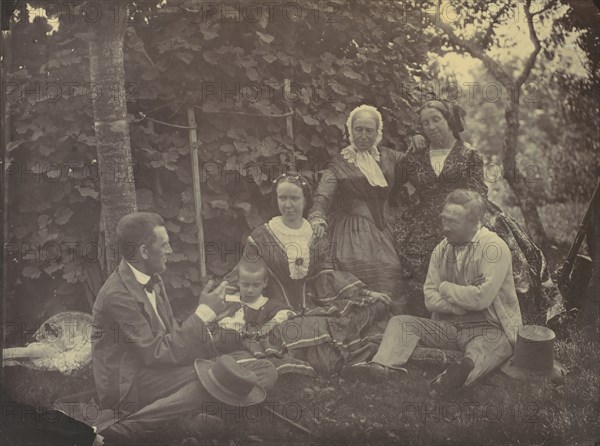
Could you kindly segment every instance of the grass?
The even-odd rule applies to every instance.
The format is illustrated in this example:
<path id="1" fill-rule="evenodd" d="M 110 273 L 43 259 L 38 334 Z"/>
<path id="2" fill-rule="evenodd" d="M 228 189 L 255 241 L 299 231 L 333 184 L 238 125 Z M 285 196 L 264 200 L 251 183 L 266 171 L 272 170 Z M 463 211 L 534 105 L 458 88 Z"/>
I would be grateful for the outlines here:
<path id="1" fill-rule="evenodd" d="M 587 340 L 571 329 L 569 339 L 556 342 L 556 358 L 570 370 L 563 384 L 557 385 L 547 381 L 526 382 L 514 380 L 497 371 L 454 398 L 445 400 L 430 395 L 428 382 L 440 369 L 409 367 L 409 376 L 378 384 L 345 381 L 336 377 L 317 379 L 292 375 L 283 376 L 269 398 L 271 407 L 312 431 L 312 435 L 306 434 L 270 415 L 263 409 L 250 410 L 224 416 L 228 429 L 221 439 L 205 444 L 226 444 L 230 446 L 246 444 L 305 444 L 324 445 L 335 444 L 362 445 L 412 444 L 485 445 L 578 445 L 591 444 L 600 439 L 600 345 Z M 59 374 L 9 367 L 5 372 L 6 383 L 15 399 L 42 407 L 49 406 L 57 397 L 91 388 L 93 380 L 89 372 L 79 377 L 66 377 Z M 174 442 L 171 446 L 182 445 Z"/>
<path id="2" fill-rule="evenodd" d="M 557 359 L 569 369 L 570 373 L 562 385 L 556 385 L 546 381 L 528 382 L 514 380 L 497 371 L 456 398 L 445 400 L 430 396 L 428 382 L 440 370 L 411 367 L 408 372 L 411 377 L 378 384 L 344 382 L 336 378 L 315 381 L 290 377 L 284 377 L 279 389 L 272 397 L 279 401 L 282 408 L 297 406 L 304 408 L 300 423 L 312 430 L 315 435 L 305 439 L 314 444 L 347 444 L 351 445 L 378 444 L 448 444 L 464 445 L 479 444 L 548 444 L 565 445 L 592 444 L 600 438 L 600 403 L 598 399 L 600 388 L 600 359 L 599 346 L 583 339 L 578 333 L 572 332 L 569 342 L 559 342 L 556 349 Z"/>

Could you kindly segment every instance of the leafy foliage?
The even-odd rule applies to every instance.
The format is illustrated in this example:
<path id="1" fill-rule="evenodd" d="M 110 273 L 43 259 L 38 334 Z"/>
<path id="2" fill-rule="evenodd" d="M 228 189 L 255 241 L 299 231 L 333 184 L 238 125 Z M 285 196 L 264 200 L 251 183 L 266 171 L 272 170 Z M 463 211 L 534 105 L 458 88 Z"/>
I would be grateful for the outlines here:
<path id="1" fill-rule="evenodd" d="M 220 276 L 230 269 L 239 256 L 241 243 L 250 230 L 271 215 L 270 202 L 271 180 L 285 169 L 298 168 L 316 180 L 316 173 L 344 143 L 344 123 L 351 108 L 365 102 L 377 105 L 384 115 L 385 144 L 401 151 L 414 120 L 412 107 L 419 98 L 403 87 L 420 75 L 428 44 L 418 33 L 419 22 L 404 19 L 402 6 L 381 0 L 363 4 L 338 0 L 319 5 L 306 1 L 299 2 L 300 10 L 286 10 L 282 3 L 254 20 L 243 8 L 238 16 L 207 15 L 199 1 L 168 1 L 159 7 L 143 2 L 144 10 L 130 12 L 125 42 L 125 57 L 131 142 L 139 210 L 157 211 L 165 218 L 175 253 L 165 276 L 171 297 L 185 303 L 199 292 L 198 249 L 194 212 L 188 130 L 159 124 L 156 120 L 187 127 L 187 106 L 194 106 L 198 128 L 198 146 L 201 160 L 203 213 L 208 271 Z M 61 16 L 59 29 L 50 34 L 45 20 L 16 24 L 13 29 L 14 55 L 11 83 L 60 87 L 58 99 L 50 91 L 33 95 L 11 94 L 12 142 L 9 148 L 14 166 L 30 166 L 39 161 L 39 182 L 29 175 L 24 183 L 19 175 L 10 176 L 11 222 L 12 243 L 39 243 L 42 254 L 52 242 L 63 248 L 61 258 L 40 255 L 35 260 L 14 253 L 10 275 L 25 283 L 45 283 L 53 290 L 62 283 L 84 283 L 88 266 L 98 258 L 94 249 L 99 235 L 99 185 L 90 94 L 98 94 L 89 83 L 88 35 L 84 23 Z M 270 117 L 292 112 L 293 140 L 288 134 L 286 117 Z M 284 79 L 291 79 L 291 91 L 285 94 Z M 68 253 L 64 243 L 77 247 Z M 59 170 L 48 168 L 55 163 Z"/>

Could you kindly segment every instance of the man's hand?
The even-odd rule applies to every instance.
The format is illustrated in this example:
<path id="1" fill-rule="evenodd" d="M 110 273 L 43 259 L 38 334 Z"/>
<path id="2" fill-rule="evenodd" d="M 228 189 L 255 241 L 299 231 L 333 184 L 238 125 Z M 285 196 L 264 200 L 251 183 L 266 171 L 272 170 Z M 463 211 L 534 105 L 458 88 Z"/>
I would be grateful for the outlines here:
<path id="1" fill-rule="evenodd" d="M 483 284 L 485 281 L 485 276 L 481 275 L 480 275 L 474 279 L 470 285 L 474 286 L 478 286 Z"/>
<path id="2" fill-rule="evenodd" d="M 467 311 L 452 301 L 447 297 L 443 291 L 444 286 L 447 282 L 445 281 L 440 284 L 439 291 L 440 296 L 449 306 L 450 313 L 457 315 L 463 315 L 467 313 Z M 482 276 L 479 276 L 476 280 L 480 280 Z M 444 311 L 442 312 L 446 313 L 449 311 Z"/>
<path id="3" fill-rule="evenodd" d="M 206 291 L 211 289 L 214 283 L 211 279 L 207 284 L 201 293 L 199 300 L 199 305 L 202 304 L 206 305 L 212 309 L 217 315 L 225 310 L 229 305 L 225 302 L 226 286 L 229 284 L 225 281 L 222 282 L 215 288 L 210 292 Z"/>
<path id="4" fill-rule="evenodd" d="M 369 292 L 367 299 L 370 302 L 382 301 L 384 304 L 389 305 L 391 304 L 391 298 L 386 294 L 378 292 L 370 291 Z"/>
<path id="5" fill-rule="evenodd" d="M 459 306 L 455 304 L 451 304 L 453 305 L 452 309 L 452 313 L 456 315 L 463 315 L 467 313 L 467 311 Z"/>

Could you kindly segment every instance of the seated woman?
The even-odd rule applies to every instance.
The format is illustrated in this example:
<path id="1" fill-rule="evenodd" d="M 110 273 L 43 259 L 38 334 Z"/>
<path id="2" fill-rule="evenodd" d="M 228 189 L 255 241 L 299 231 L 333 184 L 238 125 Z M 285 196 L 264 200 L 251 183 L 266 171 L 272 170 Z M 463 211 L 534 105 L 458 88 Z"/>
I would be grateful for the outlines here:
<path id="1" fill-rule="evenodd" d="M 405 154 L 378 146 L 383 136 L 383 125 L 382 116 L 376 108 L 368 105 L 362 105 L 351 112 L 347 121 L 350 145 L 343 149 L 332 161 L 321 177 L 308 218 L 317 237 L 322 237 L 326 228 L 329 240 L 334 249 L 336 269 L 352 273 L 371 289 L 387 294 L 392 300 L 390 311 L 394 314 L 404 314 L 407 306 L 402 267 L 393 243 L 389 213 L 389 196 L 395 180 L 395 167 Z M 425 142 L 420 135 L 414 143 Z"/>
<path id="2" fill-rule="evenodd" d="M 329 374 L 339 371 L 343 365 L 363 361 L 371 357 L 376 351 L 389 316 L 388 307 L 390 300 L 387 295 L 369 290 L 365 284 L 349 272 L 333 271 L 331 248 L 325 238 L 315 239 L 311 225 L 303 216 L 312 196 L 309 182 L 300 175 L 284 174 L 275 180 L 273 194 L 281 215 L 254 229 L 247 241 L 243 256 L 248 263 L 262 258 L 267 265 L 269 274 L 264 294 L 272 299 L 278 299 L 294 312 L 291 317 L 273 328 L 268 337 L 269 345 L 264 349 L 277 356 L 283 356 L 286 352 L 296 359 L 306 361 L 320 374 Z M 239 285 L 239 271 L 237 267 L 224 279 L 232 285 Z"/>
<path id="3" fill-rule="evenodd" d="M 457 189 L 468 189 L 476 191 L 485 198 L 487 213 L 483 224 L 496 233 L 506 242 L 512 254 L 513 272 L 516 287 L 525 321 L 543 323 L 563 311 L 562 298 L 550 276 L 542 252 L 514 218 L 504 212 L 487 198 L 487 187 L 484 181 L 483 160 L 478 151 L 459 137 L 463 129 L 464 111 L 456 105 L 440 100 L 429 100 L 419 110 L 420 125 L 430 145 L 428 150 L 412 153 L 399 164 L 397 173 L 400 182 L 408 181 L 415 189 L 414 198 L 395 226 L 396 247 L 400 255 L 403 266 L 411 277 L 406 286 L 414 304 L 408 313 L 423 317 L 429 314 L 424 306 L 423 287 L 431 254 L 434 248 L 444 237 L 439 216 L 447 195 Z"/>

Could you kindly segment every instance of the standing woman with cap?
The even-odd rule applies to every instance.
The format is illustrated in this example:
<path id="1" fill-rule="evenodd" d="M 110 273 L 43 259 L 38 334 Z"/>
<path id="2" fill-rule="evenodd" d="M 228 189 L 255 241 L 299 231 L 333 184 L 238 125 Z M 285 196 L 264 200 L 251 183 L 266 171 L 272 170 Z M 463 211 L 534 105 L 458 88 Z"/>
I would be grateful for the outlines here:
<path id="1" fill-rule="evenodd" d="M 409 278 L 407 285 L 409 300 L 414 306 L 409 309 L 409 313 L 425 317 L 428 313 L 424 305 L 423 288 L 432 251 L 443 238 L 440 216 L 446 196 L 455 189 L 467 189 L 476 191 L 485 198 L 487 211 L 483 224 L 499 235 L 507 244 L 512 254 L 513 274 L 525 320 L 545 322 L 564 310 L 562 298 L 547 269 L 543 253 L 516 220 L 486 198 L 488 190 L 484 180 L 484 165 L 482 157 L 476 149 L 461 139 L 460 133 L 464 130 L 464 110 L 455 104 L 435 99 L 424 103 L 418 111 L 420 125 L 429 145 L 429 149 L 408 154 L 398 166 L 397 176 L 401 182 L 409 182 L 415 189 L 412 199 L 395 228 L 396 247 Z"/>
<path id="2" fill-rule="evenodd" d="M 390 308 L 391 314 L 405 314 L 407 306 L 402 267 L 394 246 L 390 222 L 389 196 L 395 181 L 395 167 L 406 154 L 378 146 L 383 136 L 383 120 L 379 111 L 371 105 L 361 105 L 351 112 L 346 123 L 350 144 L 335 157 L 324 172 L 318 185 L 308 217 L 316 237 L 322 237 L 326 232 L 334 250 L 337 269 L 351 273 L 363 282 L 372 290 L 388 295 L 392 301 Z"/>

